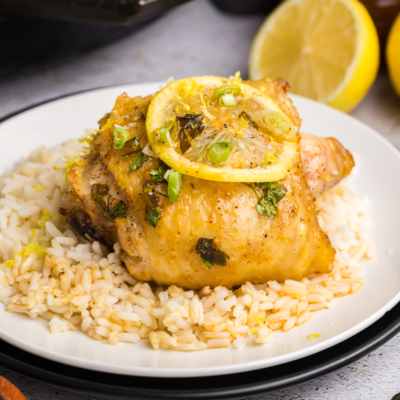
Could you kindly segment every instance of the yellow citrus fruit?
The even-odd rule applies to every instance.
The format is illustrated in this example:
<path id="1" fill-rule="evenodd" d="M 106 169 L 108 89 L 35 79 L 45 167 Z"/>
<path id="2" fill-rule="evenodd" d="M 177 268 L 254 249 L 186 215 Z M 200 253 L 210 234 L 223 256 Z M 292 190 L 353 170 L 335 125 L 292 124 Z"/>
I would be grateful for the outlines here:
<path id="1" fill-rule="evenodd" d="M 202 76 L 172 82 L 156 95 L 150 103 L 146 119 L 146 127 L 150 145 L 157 156 L 177 172 L 212 181 L 241 182 L 264 182 L 281 180 L 289 173 L 296 155 L 299 137 L 298 127 L 288 118 L 274 101 L 260 91 L 244 83 L 238 76 L 230 79 L 211 76 Z"/>
<path id="2" fill-rule="evenodd" d="M 389 34 L 388 41 L 386 47 L 386 57 L 390 78 L 395 89 L 398 95 L 400 95 L 400 13 L 393 24 Z"/>
<path id="3" fill-rule="evenodd" d="M 286 0 L 270 14 L 257 33 L 252 46 L 249 62 L 250 78 L 254 80 L 268 77 L 273 79 L 281 77 L 290 83 L 292 92 L 327 104 L 346 112 L 354 108 L 364 97 L 375 80 L 379 65 L 379 42 L 375 26 L 365 7 L 357 0 Z"/>

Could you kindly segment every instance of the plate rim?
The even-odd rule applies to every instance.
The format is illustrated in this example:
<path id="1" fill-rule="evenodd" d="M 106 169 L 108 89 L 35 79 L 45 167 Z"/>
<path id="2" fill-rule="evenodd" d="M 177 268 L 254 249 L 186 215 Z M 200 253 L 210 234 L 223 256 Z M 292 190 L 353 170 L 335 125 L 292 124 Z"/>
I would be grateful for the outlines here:
<path id="1" fill-rule="evenodd" d="M 252 371 L 213 377 L 183 378 L 161 378 L 120 375 L 83 369 L 52 361 L 32 354 L 0 340 L 0 364 L 16 372 L 51 385 L 76 392 L 89 395 L 100 395 L 107 398 L 117 400 L 141 400 L 145 399 L 158 400 L 178 400 L 201 399 L 218 400 L 239 399 L 249 396 L 255 396 L 298 384 L 321 376 L 345 366 L 357 360 L 381 346 L 400 332 L 400 302 L 395 307 L 370 326 L 352 337 L 332 347 L 304 358 L 284 364 Z M 278 369 L 286 371 L 279 377 L 267 380 L 264 378 Z M 194 384 L 201 385 L 202 389 L 176 389 L 181 382 L 190 387 Z M 219 385 L 210 388 L 210 379 L 221 379 L 226 381 Z M 305 363 L 307 367 L 295 372 L 296 364 Z M 239 384 L 232 385 L 232 375 L 243 381 Z M 141 382 L 146 379 L 147 387 L 136 385 L 135 379 Z M 105 378 L 112 379 L 113 384 L 105 384 Z M 129 385 L 122 385 L 120 381 L 129 380 Z M 26 362 L 25 357 L 33 358 L 34 362 Z M 71 370 L 79 377 L 71 376 Z M 254 379 L 254 374 L 263 379 Z M 6 354 L 7 350 L 13 354 Z M 68 372 L 59 372 L 60 369 Z"/>
<path id="2" fill-rule="evenodd" d="M 295 354 L 302 350 L 294 351 L 288 361 L 267 367 L 261 366 L 263 360 L 252 361 L 244 364 L 252 364 L 243 370 L 243 363 L 229 365 L 194 368 L 203 372 L 194 374 L 188 369 L 178 367 L 168 368 L 138 367 L 114 365 L 111 367 L 119 371 L 105 371 L 104 363 L 98 363 L 91 360 L 82 360 L 68 355 L 55 353 L 46 349 L 36 349 L 36 345 L 25 344 L 19 339 L 15 340 L 7 334 L 0 333 L 0 338 L 12 345 L 33 355 L 47 359 L 58 364 L 61 357 L 63 364 L 73 367 L 79 362 L 85 364 L 84 369 L 102 373 L 109 373 L 117 375 L 150 377 L 155 378 L 175 378 L 177 374 L 181 378 L 189 379 L 217 375 L 236 374 L 256 371 L 290 363 L 310 357 L 335 346 L 357 335 L 378 321 L 386 313 L 393 309 L 400 300 L 400 292 L 376 312 L 358 324 L 358 329 L 354 330 L 355 326 L 349 328 L 340 334 L 341 339 L 338 343 L 329 345 L 329 341 L 314 345 L 311 355 L 296 357 Z M 153 86 L 165 85 L 165 81 L 128 83 L 101 86 L 65 94 L 41 101 L 12 112 L 0 118 L 0 124 L 10 120 L 28 111 L 44 105 L 75 96 L 103 90 L 128 87 Z M 290 94 L 291 99 L 297 98 L 313 106 L 321 107 L 349 120 L 367 130 L 377 139 L 400 155 L 400 150 L 392 143 L 366 124 L 347 114 L 326 105 L 298 95 Z M 227 372 L 220 372 L 221 368 L 230 370 Z M 132 369 L 138 369 L 144 372 L 137 371 L 133 374 Z"/>

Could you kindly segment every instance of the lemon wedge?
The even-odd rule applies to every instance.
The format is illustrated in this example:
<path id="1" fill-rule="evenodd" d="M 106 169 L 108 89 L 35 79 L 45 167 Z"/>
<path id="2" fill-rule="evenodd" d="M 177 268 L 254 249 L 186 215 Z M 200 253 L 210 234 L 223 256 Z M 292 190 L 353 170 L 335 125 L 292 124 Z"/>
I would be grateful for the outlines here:
<path id="1" fill-rule="evenodd" d="M 327 104 L 346 112 L 354 108 L 364 97 L 375 80 L 379 65 L 379 47 L 378 36 L 372 20 L 364 6 L 357 0 L 286 0 L 268 17 L 259 30 L 253 42 L 249 62 L 250 78 L 254 80 L 268 77 L 273 79 L 281 77 L 290 83 L 292 92 Z"/>
<path id="2" fill-rule="evenodd" d="M 389 73 L 390 78 L 393 85 L 398 95 L 400 96 L 400 13 L 395 20 L 390 31 L 386 48 L 386 57 Z"/>
<path id="3" fill-rule="evenodd" d="M 299 137 L 298 129 L 273 100 L 258 90 L 242 82 L 239 77 L 230 79 L 211 76 L 202 76 L 172 82 L 156 95 L 150 103 L 146 119 L 146 129 L 150 144 L 155 154 L 177 172 L 212 181 L 239 182 L 264 182 L 281 180 L 289 173 L 296 155 Z"/>

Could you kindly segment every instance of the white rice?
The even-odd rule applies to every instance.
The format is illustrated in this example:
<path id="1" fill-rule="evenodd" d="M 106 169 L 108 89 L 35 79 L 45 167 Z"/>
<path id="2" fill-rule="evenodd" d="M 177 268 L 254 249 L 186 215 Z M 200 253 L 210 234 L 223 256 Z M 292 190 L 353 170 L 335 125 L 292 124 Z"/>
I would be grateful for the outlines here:
<path id="1" fill-rule="evenodd" d="M 224 287 L 204 288 L 200 291 L 186 290 L 173 285 L 167 288 L 154 286 L 134 279 L 122 264 L 120 258 L 121 246 L 116 242 L 113 254 L 98 242 L 88 243 L 74 233 L 58 213 L 62 194 L 69 190 L 63 172 L 52 167 L 63 168 L 68 154 L 77 154 L 83 147 L 74 140 L 50 150 L 40 149 L 13 170 L 0 178 L 0 299 L 7 307 L 7 311 L 25 314 L 32 318 L 41 317 L 49 321 L 50 332 L 55 333 L 79 330 L 96 340 L 106 341 L 113 345 L 123 342 L 135 343 L 148 338 L 154 349 L 160 348 L 187 351 L 231 346 L 241 348 L 245 346 L 247 337 L 252 337 L 256 344 L 267 343 L 272 331 L 279 330 L 287 331 L 310 320 L 313 312 L 325 308 L 333 298 L 357 292 L 363 284 L 361 259 L 373 257 L 372 244 L 368 231 L 369 217 L 369 204 L 367 198 L 358 196 L 349 188 L 341 184 L 317 198 L 318 218 L 321 227 L 328 235 L 337 252 L 333 269 L 330 274 L 312 274 L 299 281 L 287 280 L 283 282 L 272 281 L 255 286 L 248 282 L 236 291 Z"/>

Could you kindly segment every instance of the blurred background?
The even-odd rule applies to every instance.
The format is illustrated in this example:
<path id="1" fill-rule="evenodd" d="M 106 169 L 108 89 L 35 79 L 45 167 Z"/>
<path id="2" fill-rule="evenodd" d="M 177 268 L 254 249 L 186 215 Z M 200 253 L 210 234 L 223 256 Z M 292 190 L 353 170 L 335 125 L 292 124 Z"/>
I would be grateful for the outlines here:
<path id="1" fill-rule="evenodd" d="M 32 105 L 65 95 L 104 86 L 155 81 L 165 81 L 170 77 L 177 79 L 190 76 L 203 75 L 229 76 L 240 70 L 244 79 L 249 78 L 249 60 L 251 48 L 256 36 L 262 39 L 257 33 L 265 20 L 283 5 L 277 0 L 0 0 L 0 108 L 0 118 Z M 375 27 L 369 28 L 369 40 L 379 39 L 380 54 L 373 54 L 373 46 L 366 43 L 363 52 L 379 70 L 355 76 L 352 82 L 363 88 L 362 93 L 347 107 L 340 96 L 334 104 L 338 109 L 344 109 L 376 130 L 400 148 L 400 79 L 400 18 L 398 18 L 398 28 L 394 29 L 395 21 L 400 12 L 400 0 L 361 0 Z M 341 370 L 295 387 L 262 397 L 266 400 L 339 398 L 354 399 L 390 399 L 399 389 L 400 358 L 396 357 L 400 340 L 399 336 L 365 358 Z M 33 399 L 81 399 L 85 398 L 51 388 L 0 368 L 0 373 L 11 380 Z M 387 55 L 388 37 L 391 29 L 392 57 Z M 346 18 L 340 18 L 340 14 L 333 16 L 333 24 L 339 26 Z M 317 7 L 322 0 L 301 0 Z M 253 55 L 253 68 L 260 58 L 258 53 Z M 346 3 L 353 4 L 359 0 L 342 0 Z M 317 66 L 314 75 L 319 76 Z M 299 76 L 306 82 L 307 76 Z"/>
<path id="2" fill-rule="evenodd" d="M 165 80 L 170 77 L 178 78 L 207 74 L 228 76 L 239 70 L 244 78 L 249 78 L 248 60 L 252 43 L 258 30 L 269 13 L 280 4 L 278 0 L 59 0 L 0 0 L 0 113 L 0 117 L 30 105 L 62 95 L 108 85 Z M 393 22 L 400 11 L 400 0 L 361 0 L 371 15 L 379 35 L 380 47 L 380 71 L 368 97 L 363 100 L 363 107 L 355 107 L 352 113 L 391 139 L 396 145 L 400 146 L 400 139 L 394 135 L 395 127 L 400 123 L 398 119 L 399 103 L 388 77 L 385 53 L 388 34 Z M 372 111 L 376 104 L 386 104 L 381 109 L 381 119 L 377 121 Z"/>

